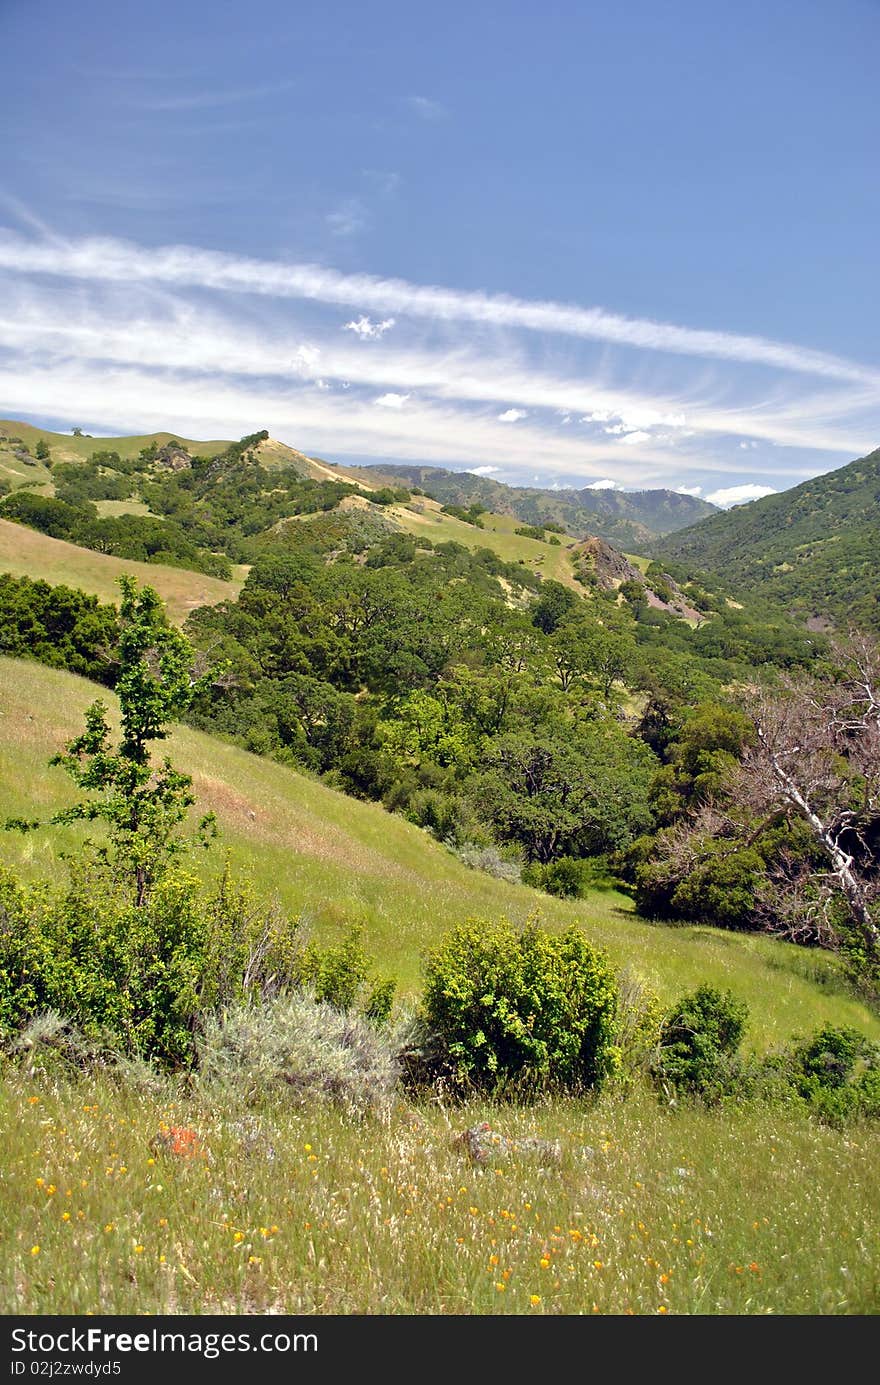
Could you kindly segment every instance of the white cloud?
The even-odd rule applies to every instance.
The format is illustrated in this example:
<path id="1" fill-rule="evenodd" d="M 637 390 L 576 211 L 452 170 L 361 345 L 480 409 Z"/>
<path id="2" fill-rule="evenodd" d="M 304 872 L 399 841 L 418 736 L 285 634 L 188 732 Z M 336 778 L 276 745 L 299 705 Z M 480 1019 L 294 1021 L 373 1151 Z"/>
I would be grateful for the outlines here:
<path id="1" fill-rule="evenodd" d="M 760 445 L 754 441 L 741 441 L 738 447 L 742 450 L 750 450 L 755 449 Z"/>
<path id="2" fill-rule="evenodd" d="M 618 482 L 611 479 L 606 478 L 589 483 L 585 488 L 591 490 L 599 490 L 610 489 L 617 490 L 622 489 Z"/>
<path id="3" fill-rule="evenodd" d="M 43 259 L 18 274 L 0 272 L 0 393 L 8 416 L 57 416 L 56 400 L 81 398 L 91 431 L 130 432 L 165 426 L 192 436 L 236 436 L 264 426 L 304 450 L 324 454 L 499 467 L 507 480 L 532 471 L 580 485 L 613 470 L 617 487 L 688 485 L 700 473 L 704 487 L 737 492 L 744 471 L 755 483 L 778 488 L 835 464 L 824 458 L 812 468 L 805 449 L 858 456 L 869 450 L 880 423 L 875 393 L 863 387 L 770 382 L 754 373 L 667 361 L 654 370 L 646 356 L 565 341 L 535 343 L 502 320 L 510 301 L 485 299 L 503 310 L 496 332 L 489 317 L 455 319 L 443 309 L 434 321 L 396 320 L 403 329 L 389 334 L 394 313 L 375 311 L 375 285 L 398 283 L 401 293 L 447 292 L 355 275 L 342 276 L 315 266 L 298 267 L 307 275 L 296 292 L 265 277 L 266 264 L 182 248 L 154 252 L 109 241 L 103 259 L 85 242 L 51 241 L 31 222 L 29 252 Z M 0 234 L 0 259 L 24 237 Z M 732 463 L 740 442 L 748 442 L 748 463 Z M 583 429 L 560 426 L 572 417 L 587 420 Z"/>
<path id="4" fill-rule="evenodd" d="M 721 488 L 706 495 L 706 499 L 715 504 L 724 508 L 743 503 L 776 493 L 775 488 L 754 483 L 746 483 L 735 486 Z"/>
<path id="5" fill-rule="evenodd" d="M 308 343 L 287 330 L 288 314 L 242 311 L 236 298 L 222 300 L 219 308 L 209 309 L 202 298 L 153 292 L 151 285 L 44 281 L 0 274 L 0 347 L 23 359 L 31 355 L 57 361 L 69 356 L 93 363 L 99 375 L 111 364 L 176 368 L 184 371 L 288 380 L 292 369 L 300 378 L 320 377 L 338 385 L 486 406 L 513 396 L 534 409 L 583 408 L 589 399 L 600 398 L 607 415 L 626 418 L 607 439 L 566 437 L 555 424 L 542 431 L 571 462 L 568 471 L 585 473 L 589 459 L 612 455 L 608 445 L 625 430 L 639 432 L 636 422 L 675 416 L 671 403 L 601 386 L 589 378 L 552 376 L 524 364 L 520 356 L 488 354 L 478 341 L 473 347 L 442 334 L 439 343 L 395 350 L 342 346 L 338 320 L 327 323 L 320 347 L 313 340 L 318 329 L 311 325 Z M 851 422 L 844 407 L 851 399 L 857 421 L 869 392 L 850 392 L 842 399 L 814 391 L 789 402 L 719 409 L 712 401 L 704 407 L 691 403 L 687 413 L 700 428 L 677 432 L 680 439 L 697 432 L 703 434 L 699 470 L 727 473 L 731 468 L 723 449 L 714 455 L 706 435 L 759 434 L 768 442 L 858 456 L 871 449 L 876 419 Z M 682 459 L 672 462 L 666 450 L 670 440 L 661 435 L 637 446 L 639 462 L 657 463 L 667 480 L 682 477 Z M 816 474 L 797 457 L 766 460 L 761 467 L 777 485 L 780 476 Z M 460 460 L 473 459 L 473 449 L 466 448 Z M 635 442 L 620 450 L 636 453 Z"/>
<path id="6" fill-rule="evenodd" d="M 150 282 L 220 288 L 229 291 L 308 299 L 444 321 L 467 321 L 555 333 L 667 353 L 757 364 L 878 387 L 880 371 L 835 355 L 765 338 L 625 317 L 596 308 L 444 288 L 362 274 L 346 274 L 322 266 L 253 259 L 191 246 L 144 247 L 118 239 L 88 238 L 64 243 L 32 241 L 14 232 L 0 233 L 0 267 L 96 280 Z M 336 234 L 349 235 L 366 223 L 365 209 L 355 198 L 327 218 Z"/>
<path id="7" fill-rule="evenodd" d="M 295 350 L 292 364 L 300 373 L 313 371 L 317 366 L 321 353 L 320 348 L 309 344 L 300 344 Z"/>
<path id="8" fill-rule="evenodd" d="M 366 229 L 369 223 L 367 212 L 362 202 L 356 198 L 352 198 L 343 203 L 340 207 L 329 213 L 325 219 L 332 234 L 337 237 L 346 238 L 353 236 Z"/>
<path id="9" fill-rule="evenodd" d="M 419 95 L 414 95 L 405 99 L 411 108 L 425 121 L 434 122 L 445 119 L 448 114 L 447 109 L 438 101 Z"/>
<path id="10" fill-rule="evenodd" d="M 469 469 L 473 474 L 479 476 L 487 476 L 500 470 L 500 468 L 493 465 L 484 465 Z"/>
<path id="11" fill-rule="evenodd" d="M 699 485 L 690 487 L 681 485 L 673 487 L 675 493 L 687 495 L 694 497 L 700 497 L 703 488 Z"/>
<path id="12" fill-rule="evenodd" d="M 343 330 L 352 332 L 361 339 L 379 339 L 395 325 L 395 319 L 391 317 L 374 323 L 369 316 L 362 315 L 358 318 L 344 324 Z"/>

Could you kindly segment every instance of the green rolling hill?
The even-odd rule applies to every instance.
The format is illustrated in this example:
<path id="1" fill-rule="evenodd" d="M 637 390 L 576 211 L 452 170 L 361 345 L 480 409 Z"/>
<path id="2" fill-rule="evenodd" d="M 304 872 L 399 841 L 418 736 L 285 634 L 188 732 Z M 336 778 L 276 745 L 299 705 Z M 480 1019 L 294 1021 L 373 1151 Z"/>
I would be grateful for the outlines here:
<path id="1" fill-rule="evenodd" d="M 757 594 L 783 604 L 800 617 L 817 623 L 827 619 L 843 627 L 849 622 L 880 632 L 880 452 L 879 448 L 863 458 L 788 490 L 709 517 L 697 524 L 662 538 L 651 546 L 654 556 L 722 577 L 731 590 Z"/>
<path id="2" fill-rule="evenodd" d="M 578 539 L 594 534 L 628 551 L 642 549 L 652 538 L 686 527 L 715 512 L 715 507 L 703 500 L 668 490 L 619 491 L 611 489 L 547 489 L 511 486 L 473 473 L 416 465 L 385 465 L 363 469 L 357 473 L 373 477 L 380 475 L 398 484 L 417 485 L 442 503 L 470 505 L 477 502 L 496 514 L 515 516 L 522 524 L 561 523 Z"/>

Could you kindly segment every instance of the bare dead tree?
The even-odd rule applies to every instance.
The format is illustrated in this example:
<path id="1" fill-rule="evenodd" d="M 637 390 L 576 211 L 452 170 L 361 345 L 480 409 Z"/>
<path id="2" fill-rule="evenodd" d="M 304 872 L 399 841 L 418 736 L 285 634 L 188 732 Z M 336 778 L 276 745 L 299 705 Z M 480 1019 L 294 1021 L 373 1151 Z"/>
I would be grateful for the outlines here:
<path id="1" fill-rule="evenodd" d="M 856 635 L 835 650 L 840 676 L 820 679 L 785 679 L 780 690 L 761 690 L 744 705 L 755 724 L 755 744 L 746 751 L 730 790 L 730 808 L 758 826 L 751 828 L 752 841 L 774 821 L 801 817 L 827 864 L 826 878 L 843 896 L 851 920 L 872 960 L 880 960 L 880 935 L 874 909 L 878 896 L 877 865 L 870 835 L 880 824 L 880 652 L 865 636 Z"/>
<path id="2" fill-rule="evenodd" d="M 777 846 L 755 900 L 755 921 L 792 940 L 837 948 L 855 940 L 871 966 L 880 965 L 880 855 L 876 846 L 880 835 L 880 651 L 867 637 L 855 634 L 834 649 L 834 671 L 822 677 L 787 677 L 773 687 L 751 687 L 742 695 L 741 706 L 754 725 L 753 741 L 720 795 L 656 836 L 652 870 L 655 883 L 671 888 L 706 865 L 709 859 L 757 845 L 773 827 L 801 820 L 813 844 L 807 852 Z"/>

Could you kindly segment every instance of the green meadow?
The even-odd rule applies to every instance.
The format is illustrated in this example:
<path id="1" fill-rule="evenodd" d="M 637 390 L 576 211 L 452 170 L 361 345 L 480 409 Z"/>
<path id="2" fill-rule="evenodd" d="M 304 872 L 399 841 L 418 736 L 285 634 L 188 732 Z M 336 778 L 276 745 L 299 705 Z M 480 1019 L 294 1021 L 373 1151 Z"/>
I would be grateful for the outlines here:
<path id="1" fill-rule="evenodd" d="M 630 967 L 666 1001 L 705 980 L 732 990 L 749 1004 L 752 1014 L 751 1043 L 760 1050 L 823 1024 L 853 1024 L 873 1038 L 880 1038 L 880 1020 L 842 987 L 832 957 L 762 937 L 699 927 L 659 927 L 636 917 L 630 899 L 612 890 L 592 892 L 587 899 L 567 902 L 468 868 L 424 831 L 372 804 L 359 802 L 293 770 L 181 726 L 167 742 L 173 761 L 192 775 L 200 812 L 211 808 L 218 816 L 222 838 L 200 865 L 209 873 L 220 869 L 227 853 L 236 873 L 291 914 L 302 918 L 317 941 L 337 940 L 351 924 L 362 927 L 364 943 L 382 973 L 395 978 L 404 993 L 418 990 L 423 952 L 450 927 L 468 918 L 505 916 L 517 924 L 537 915 L 547 927 L 576 922 L 619 968 Z M 4 658 L 0 662 L 0 816 L 46 816 L 70 800 L 70 783 L 60 770 L 47 768 L 48 758 L 81 729 L 84 708 L 98 696 L 112 705 L 113 695 L 71 674 Z M 8 833 L 0 842 L 4 861 L 36 878 L 59 871 L 58 848 L 75 851 L 75 829 L 46 829 L 24 837 Z"/>

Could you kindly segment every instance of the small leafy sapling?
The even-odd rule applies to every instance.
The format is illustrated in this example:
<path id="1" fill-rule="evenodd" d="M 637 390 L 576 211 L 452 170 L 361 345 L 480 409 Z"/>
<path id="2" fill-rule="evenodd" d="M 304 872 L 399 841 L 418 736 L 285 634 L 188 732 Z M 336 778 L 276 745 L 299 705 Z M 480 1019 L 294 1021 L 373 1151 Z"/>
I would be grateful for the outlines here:
<path id="1" fill-rule="evenodd" d="M 85 712 L 85 730 L 49 762 L 64 769 L 87 796 L 54 814 L 48 821 L 53 826 L 81 821 L 105 823 L 108 837 L 96 853 L 122 885 L 130 889 L 136 907 L 144 907 L 157 883 L 191 841 L 180 829 L 194 800 L 191 777 L 177 770 L 166 755 L 158 766 L 153 763 L 149 744 L 167 738 L 170 723 L 180 718 L 211 679 L 193 675 L 193 650 L 182 633 L 168 624 L 160 597 L 149 585 L 139 591 L 133 578 L 122 577 L 118 651 L 119 675 L 116 684 L 121 716 L 120 739 L 114 747 L 107 705 L 97 700 Z M 198 823 L 194 839 L 205 846 L 216 833 L 214 814 L 207 814 Z M 45 824 L 10 818 L 5 827 L 28 831 Z"/>

